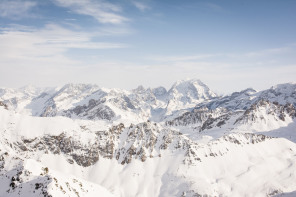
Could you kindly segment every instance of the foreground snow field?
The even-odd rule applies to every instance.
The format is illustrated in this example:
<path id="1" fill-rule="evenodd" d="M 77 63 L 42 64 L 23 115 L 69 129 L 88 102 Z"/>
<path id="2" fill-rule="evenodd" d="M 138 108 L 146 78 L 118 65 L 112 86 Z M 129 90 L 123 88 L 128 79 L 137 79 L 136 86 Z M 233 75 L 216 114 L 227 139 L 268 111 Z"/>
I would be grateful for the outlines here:
<path id="1" fill-rule="evenodd" d="M 95 85 L 69 84 L 59 88 L 43 88 L 26 87 L 19 89 L 0 88 L 0 196 L 153 196 L 295 196 L 296 188 L 296 84 L 291 83 L 278 85 L 266 90 L 258 92 L 252 89 L 243 90 L 220 98 L 199 80 L 183 80 L 175 83 L 169 91 L 162 87 L 151 89 L 140 86 L 136 89 L 131 91 L 101 88 Z"/>

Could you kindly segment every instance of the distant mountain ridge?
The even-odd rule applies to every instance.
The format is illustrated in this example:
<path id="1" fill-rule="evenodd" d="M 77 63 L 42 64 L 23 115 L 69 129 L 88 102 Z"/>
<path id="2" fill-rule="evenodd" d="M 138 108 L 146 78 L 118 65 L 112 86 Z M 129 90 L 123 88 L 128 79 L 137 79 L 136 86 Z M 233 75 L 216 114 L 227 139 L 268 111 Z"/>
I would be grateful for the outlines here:
<path id="1" fill-rule="evenodd" d="M 124 117 L 125 113 L 132 117 L 139 116 L 143 120 L 149 119 L 155 111 L 159 111 L 163 114 L 163 118 L 177 110 L 186 109 L 206 100 L 215 98 L 216 94 L 211 91 L 208 87 L 199 80 L 182 80 L 175 83 L 168 92 L 164 87 L 160 87 L 152 89 L 146 89 L 142 86 L 130 91 L 115 89 L 100 88 L 96 85 L 82 84 L 67 84 L 61 88 L 44 89 L 29 87 L 18 89 L 0 89 L 0 100 L 11 108 L 17 111 L 32 111 L 28 113 L 35 116 L 55 116 L 59 115 L 73 117 L 91 119 L 105 119 L 109 120 Z M 92 106 L 96 103 L 96 109 Z M 92 113 L 92 115 L 87 114 L 86 112 Z"/>
<path id="2" fill-rule="evenodd" d="M 99 195 L 106 196 L 179 196 L 272 196 L 296 193 L 296 147 L 296 84 L 290 83 L 277 85 L 262 91 L 256 91 L 251 88 L 225 96 L 218 96 L 198 79 L 176 81 L 168 91 L 164 87 L 146 88 L 139 86 L 131 91 L 116 89 L 110 89 L 88 84 L 69 84 L 56 88 L 37 88 L 30 86 L 19 89 L 0 88 L 0 196 L 43 196 L 47 197 L 74 196 L 95 197 Z"/>
<path id="3" fill-rule="evenodd" d="M 228 110 L 246 110 L 254 103 L 261 99 L 263 99 L 285 105 L 289 103 L 296 105 L 296 84 L 291 83 L 274 86 L 269 89 L 258 92 L 250 88 L 227 96 L 219 97 L 213 92 L 203 83 L 200 80 L 194 79 L 188 80 L 179 80 L 168 90 L 162 87 L 152 89 L 141 86 L 131 91 L 116 89 L 111 89 L 101 88 L 97 85 L 83 84 L 67 84 L 60 88 L 35 88 L 30 86 L 19 89 L 4 88 L 0 89 L 0 100 L 10 108 L 19 112 L 26 112 L 31 115 L 47 117 L 50 116 L 65 116 L 73 118 L 92 119 L 102 119 L 110 121 L 125 119 L 135 119 L 138 121 L 145 121 L 149 119 L 155 121 L 171 120 L 195 108 L 207 107 L 209 109 L 224 108 Z"/>

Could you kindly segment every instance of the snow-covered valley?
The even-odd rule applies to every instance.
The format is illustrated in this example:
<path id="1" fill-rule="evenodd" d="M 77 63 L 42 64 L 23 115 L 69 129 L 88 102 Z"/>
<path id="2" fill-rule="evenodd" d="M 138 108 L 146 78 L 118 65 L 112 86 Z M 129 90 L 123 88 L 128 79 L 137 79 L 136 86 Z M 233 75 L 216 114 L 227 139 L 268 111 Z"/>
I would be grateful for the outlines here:
<path id="1" fill-rule="evenodd" d="M 163 87 L 145 89 L 142 85 L 132 91 L 102 88 L 96 85 L 72 84 L 54 88 L 37 88 L 29 86 L 20 89 L 0 88 L 0 196 L 122 196 L 126 197 L 135 196 L 270 196 L 294 196 L 296 189 L 296 85 L 292 83 L 277 85 L 259 92 L 252 89 L 248 89 L 225 96 L 218 96 L 199 80 L 182 80 L 176 82 L 168 91 Z"/>

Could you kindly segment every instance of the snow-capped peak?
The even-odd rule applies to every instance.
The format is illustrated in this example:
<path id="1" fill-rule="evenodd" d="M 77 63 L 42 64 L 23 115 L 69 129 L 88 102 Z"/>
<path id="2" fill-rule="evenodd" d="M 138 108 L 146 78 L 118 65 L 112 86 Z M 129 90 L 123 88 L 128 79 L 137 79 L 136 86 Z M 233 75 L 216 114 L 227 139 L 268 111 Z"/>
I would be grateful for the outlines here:
<path id="1" fill-rule="evenodd" d="M 218 96 L 207 87 L 204 83 L 197 79 L 188 79 L 186 80 L 180 80 L 175 83 L 168 92 L 168 103 L 166 109 L 166 115 L 171 115 L 177 110 L 181 110 L 187 108 L 192 108 L 196 106 L 196 105 L 200 103 L 216 97 Z"/>
<path id="2" fill-rule="evenodd" d="M 19 91 L 23 92 L 24 93 L 31 94 L 35 94 L 36 93 L 38 89 L 40 90 L 41 89 L 34 86 L 32 85 L 26 85 L 28 86 L 24 86 L 20 88 L 19 87 Z"/>
<path id="3" fill-rule="evenodd" d="M 178 80 L 172 87 L 169 91 L 169 94 L 180 94 L 184 97 L 190 98 L 196 100 L 206 100 L 217 96 L 216 94 L 209 89 L 207 85 L 204 84 L 204 83 L 197 79 L 188 79 L 186 80 Z"/>
<path id="4" fill-rule="evenodd" d="M 164 87 L 160 86 L 160 87 L 155 88 L 152 90 L 154 95 L 157 97 L 163 96 L 167 94 L 167 91 Z"/>
<path id="5" fill-rule="evenodd" d="M 132 90 L 132 92 L 137 93 L 143 93 L 147 90 L 143 87 L 145 86 L 139 85 L 137 88 Z"/>
<path id="6" fill-rule="evenodd" d="M 278 102 L 281 104 L 291 103 L 295 105 L 296 105 L 296 84 L 294 83 L 287 83 L 283 84 L 280 84 L 273 86 L 269 89 L 261 91 L 260 94 L 260 98 Z"/>
<path id="7" fill-rule="evenodd" d="M 198 79 L 178 80 L 169 91 L 162 87 L 153 89 L 141 87 L 131 91 L 116 89 L 99 88 L 98 86 L 85 84 L 68 84 L 62 87 L 44 91 L 36 95 L 36 88 L 29 86 L 22 89 L 0 89 L 0 196 L 86 196 L 168 196 L 273 196 L 285 192 L 296 192 L 296 152 L 296 88 L 295 84 L 282 84 L 260 92 L 248 89 L 225 96 L 218 97 L 203 83 Z"/>
<path id="8" fill-rule="evenodd" d="M 97 89 L 100 88 L 96 85 L 88 84 L 74 84 L 70 83 L 65 85 L 60 89 L 59 93 L 60 92 L 75 93 L 82 92 L 93 89 Z"/>
<path id="9" fill-rule="evenodd" d="M 271 87 L 269 90 L 272 91 L 279 93 L 287 94 L 291 94 L 296 91 L 296 83 L 287 83 L 283 84 L 279 84 Z"/>

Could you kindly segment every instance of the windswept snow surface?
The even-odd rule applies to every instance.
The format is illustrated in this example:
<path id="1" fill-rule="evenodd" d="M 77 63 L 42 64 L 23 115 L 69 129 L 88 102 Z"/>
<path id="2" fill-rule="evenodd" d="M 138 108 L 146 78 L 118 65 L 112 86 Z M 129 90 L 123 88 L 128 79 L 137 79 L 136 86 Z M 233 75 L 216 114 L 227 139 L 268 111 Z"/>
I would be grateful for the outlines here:
<path id="1" fill-rule="evenodd" d="M 59 88 L 40 88 L 28 87 L 17 89 L 1 88 L 0 93 L 0 196 L 108 196 L 225 196 L 294 196 L 296 189 L 296 112 L 295 108 L 296 98 L 296 84 L 281 84 L 260 92 L 249 89 L 220 98 L 199 80 L 184 80 L 176 82 L 169 91 L 162 87 L 151 89 L 140 86 L 132 91 L 101 88 L 95 85 L 69 84 Z"/>

